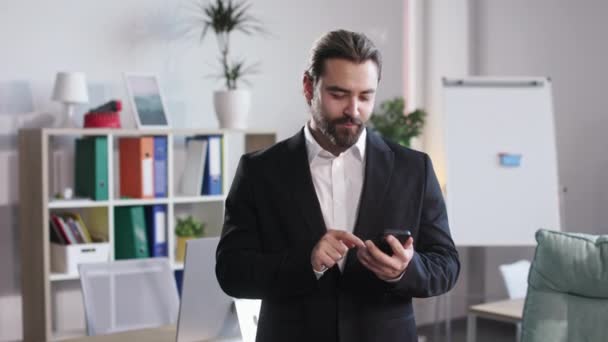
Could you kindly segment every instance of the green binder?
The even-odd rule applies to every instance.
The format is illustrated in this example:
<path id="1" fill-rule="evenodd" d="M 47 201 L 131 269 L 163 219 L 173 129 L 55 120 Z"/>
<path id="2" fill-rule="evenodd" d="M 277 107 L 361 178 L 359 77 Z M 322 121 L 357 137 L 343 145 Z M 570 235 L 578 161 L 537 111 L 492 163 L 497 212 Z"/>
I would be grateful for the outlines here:
<path id="1" fill-rule="evenodd" d="M 80 138 L 76 140 L 75 168 L 75 195 L 79 197 L 86 197 L 95 200 L 108 200 L 108 158 L 107 137 L 90 137 Z"/>
<path id="2" fill-rule="evenodd" d="M 124 207 L 119 207 L 115 208 L 115 240 L 114 238 L 115 258 L 118 259 L 149 258 L 149 252 L 146 233 L 145 215 L 143 206 L 128 206 Z"/>

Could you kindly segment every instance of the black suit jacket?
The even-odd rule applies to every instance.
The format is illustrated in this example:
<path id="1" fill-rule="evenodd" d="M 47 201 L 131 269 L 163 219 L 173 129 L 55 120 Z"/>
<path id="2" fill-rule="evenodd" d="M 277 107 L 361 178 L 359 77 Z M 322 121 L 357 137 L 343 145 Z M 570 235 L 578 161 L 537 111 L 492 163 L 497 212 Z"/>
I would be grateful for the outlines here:
<path id="1" fill-rule="evenodd" d="M 387 229 L 408 229 L 413 233 L 415 253 L 401 280 L 391 284 L 379 279 L 358 261 L 355 250 L 350 250 L 342 274 L 336 265 L 318 280 L 313 272 L 310 260 L 312 249 L 326 231 L 325 225 L 310 173 L 303 130 L 298 134 L 263 151 L 245 155 L 241 159 L 226 202 L 225 221 L 217 252 L 216 274 L 220 285 L 227 294 L 234 297 L 262 299 L 257 335 L 257 342 L 313 341 L 318 342 L 417 341 L 411 298 L 435 296 L 448 291 L 456 282 L 460 267 L 458 255 L 450 235 L 444 201 L 429 158 L 426 154 L 405 148 L 384 139 L 369 129 L 367 135 L 365 177 L 354 234 L 364 240 L 373 238 Z"/>

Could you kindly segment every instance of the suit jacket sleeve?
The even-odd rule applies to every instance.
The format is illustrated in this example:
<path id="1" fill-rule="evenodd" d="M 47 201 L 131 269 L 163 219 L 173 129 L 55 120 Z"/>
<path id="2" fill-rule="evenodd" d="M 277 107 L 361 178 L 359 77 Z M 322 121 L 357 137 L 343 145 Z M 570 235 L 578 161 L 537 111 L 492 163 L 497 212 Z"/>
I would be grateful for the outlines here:
<path id="1" fill-rule="evenodd" d="M 246 155 L 241 158 L 229 193 L 226 201 L 224 226 L 216 254 L 216 276 L 221 287 L 230 296 L 242 298 L 258 298 L 265 299 L 304 295 L 318 288 L 318 283 L 311 266 L 309 248 L 292 249 L 282 252 L 270 252 L 264 251 L 260 237 L 261 231 L 257 217 L 256 206 L 261 204 L 256 203 L 254 192 L 255 184 L 255 173 L 250 156 Z"/>
<path id="2" fill-rule="evenodd" d="M 406 296 L 419 297 L 427 297 L 439 295 L 448 291 L 455 285 L 460 269 L 460 264 L 457 251 L 449 231 L 448 220 L 444 199 L 429 157 L 425 154 L 425 181 L 418 239 L 414 245 L 415 253 L 400 281 L 389 285 L 392 286 L 392 291 Z"/>

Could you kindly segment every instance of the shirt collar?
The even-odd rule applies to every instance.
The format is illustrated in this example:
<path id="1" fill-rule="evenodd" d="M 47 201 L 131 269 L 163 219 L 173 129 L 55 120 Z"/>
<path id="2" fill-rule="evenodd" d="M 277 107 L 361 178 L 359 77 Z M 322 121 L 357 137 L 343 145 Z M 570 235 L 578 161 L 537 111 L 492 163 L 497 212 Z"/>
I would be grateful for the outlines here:
<path id="1" fill-rule="evenodd" d="M 333 156 L 330 152 L 322 148 L 313 136 L 311 132 L 309 127 L 309 123 L 306 123 L 304 129 L 309 164 L 321 153 L 326 153 Z M 359 160 L 359 161 L 363 161 L 365 156 L 367 129 L 364 127 L 356 143 L 348 149 L 341 154 L 347 153 L 351 151 Z"/>

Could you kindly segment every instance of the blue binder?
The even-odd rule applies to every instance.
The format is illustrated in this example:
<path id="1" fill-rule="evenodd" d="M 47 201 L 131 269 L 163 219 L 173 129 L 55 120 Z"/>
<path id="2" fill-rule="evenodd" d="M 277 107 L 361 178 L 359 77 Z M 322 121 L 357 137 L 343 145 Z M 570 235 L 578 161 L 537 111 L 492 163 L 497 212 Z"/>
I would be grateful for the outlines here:
<path id="1" fill-rule="evenodd" d="M 145 206 L 146 216 L 146 226 L 150 255 L 152 257 L 164 257 L 168 256 L 167 239 L 167 216 L 166 207 L 162 205 Z"/>
<path id="2" fill-rule="evenodd" d="M 221 135 L 208 135 L 210 136 L 201 137 L 208 140 L 208 147 L 204 172 L 202 189 L 201 194 L 204 195 L 220 195 L 223 193 L 222 184 L 223 175 L 222 150 L 223 141 Z"/>
<path id="3" fill-rule="evenodd" d="M 155 136 L 154 139 L 154 187 L 155 197 L 158 198 L 167 197 L 167 136 Z"/>

